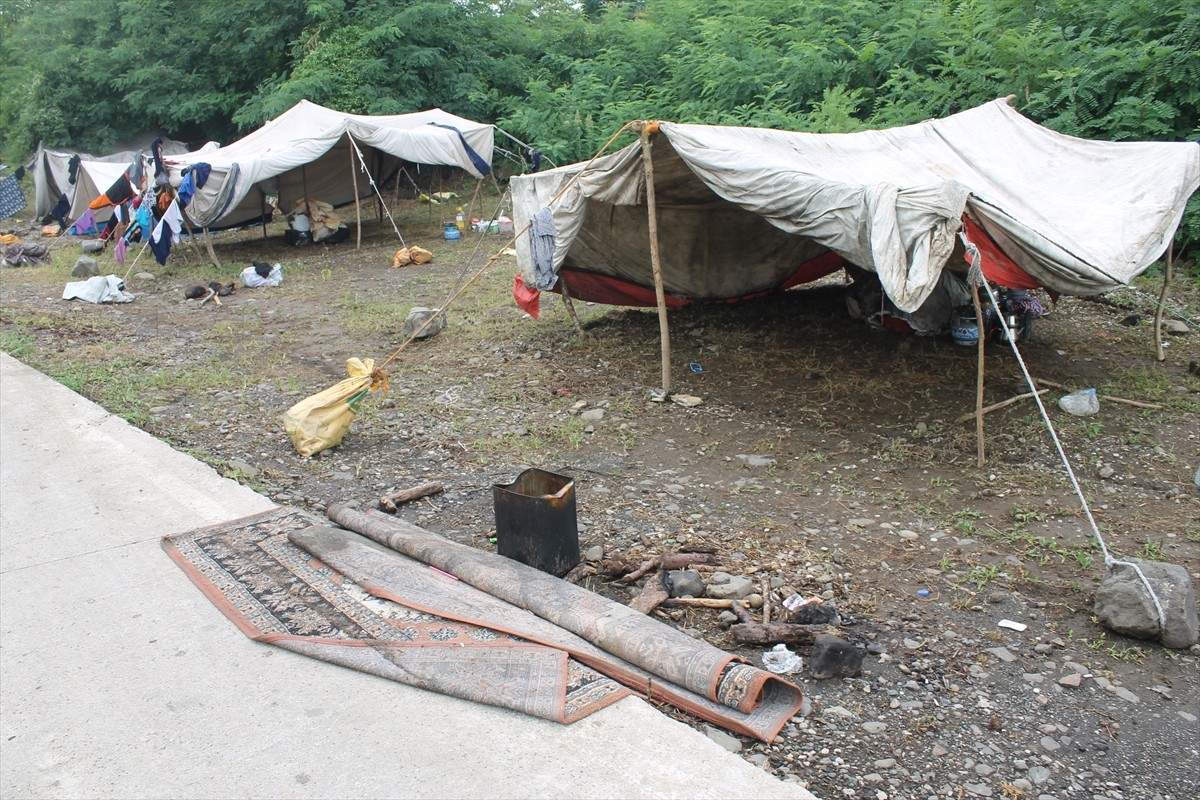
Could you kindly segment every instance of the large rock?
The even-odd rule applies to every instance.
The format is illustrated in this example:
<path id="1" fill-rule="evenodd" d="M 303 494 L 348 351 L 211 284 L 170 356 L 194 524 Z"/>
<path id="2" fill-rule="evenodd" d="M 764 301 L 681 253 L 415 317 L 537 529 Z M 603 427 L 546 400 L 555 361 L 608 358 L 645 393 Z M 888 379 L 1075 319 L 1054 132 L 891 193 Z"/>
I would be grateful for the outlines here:
<path id="1" fill-rule="evenodd" d="M 693 570 L 670 570 L 666 576 L 666 584 L 670 596 L 675 598 L 687 596 L 696 597 L 704 597 L 705 585 L 699 573 Z"/>
<path id="2" fill-rule="evenodd" d="M 743 576 L 731 576 L 727 583 L 710 583 L 706 588 L 706 593 L 708 597 L 716 599 L 731 599 L 742 600 L 755 592 L 755 584 L 750 578 Z"/>
<path id="3" fill-rule="evenodd" d="M 820 634 L 815 637 L 811 654 L 808 660 L 808 670 L 811 677 L 818 680 L 823 680 L 835 677 L 854 677 L 861 673 L 865 651 L 833 634 Z"/>
<path id="4" fill-rule="evenodd" d="M 422 330 L 427 320 L 438 314 L 438 309 L 419 307 L 413 307 L 403 324 L 402 333 L 403 338 L 407 340 L 420 329 L 419 338 L 427 338 L 435 335 L 446 327 L 446 318 L 444 314 L 441 315 Z"/>
<path id="5" fill-rule="evenodd" d="M 98 275 L 99 273 L 96 259 L 86 256 L 80 256 L 75 263 L 71 273 L 75 277 L 84 279 Z"/>
<path id="6" fill-rule="evenodd" d="M 1137 564 L 1158 597 L 1165 615 L 1165 625 L 1160 625 L 1157 610 L 1145 586 L 1132 567 L 1115 563 L 1096 591 L 1094 612 L 1104 625 L 1115 632 L 1137 638 L 1160 640 L 1165 646 L 1176 649 L 1185 649 L 1196 643 L 1200 637 L 1200 622 L 1198 618 L 1194 591 L 1187 570 L 1180 565 L 1129 558 L 1129 562 Z"/>

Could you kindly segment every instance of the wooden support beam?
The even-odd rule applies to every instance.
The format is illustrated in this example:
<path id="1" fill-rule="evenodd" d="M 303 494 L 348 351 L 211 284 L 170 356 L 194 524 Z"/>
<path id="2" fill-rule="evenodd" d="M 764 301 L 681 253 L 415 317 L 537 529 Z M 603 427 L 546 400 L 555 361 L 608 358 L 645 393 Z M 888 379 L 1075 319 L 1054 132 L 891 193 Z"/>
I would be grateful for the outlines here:
<path id="1" fill-rule="evenodd" d="M 658 131 L 658 124 L 654 122 L 643 122 L 636 126 L 641 143 L 647 204 L 650 253 L 660 330 L 662 369 L 662 389 L 665 394 L 669 394 L 671 390 L 670 357 L 670 337 L 658 237 L 658 223 L 654 181 L 654 176 L 650 135 Z"/>

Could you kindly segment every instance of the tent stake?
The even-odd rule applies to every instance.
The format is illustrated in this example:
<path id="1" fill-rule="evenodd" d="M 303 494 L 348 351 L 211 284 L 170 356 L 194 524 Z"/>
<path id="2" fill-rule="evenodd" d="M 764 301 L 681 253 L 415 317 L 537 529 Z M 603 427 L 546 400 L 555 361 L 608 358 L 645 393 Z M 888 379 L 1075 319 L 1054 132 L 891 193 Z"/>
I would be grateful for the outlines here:
<path id="1" fill-rule="evenodd" d="M 1162 339 L 1162 319 L 1165 300 L 1172 277 L 1173 257 L 1173 239 L 1168 248 L 1166 265 L 1163 284 L 1155 311 L 1154 320 L 1154 337 L 1157 361 L 1164 362 L 1166 357 Z"/>
<path id="2" fill-rule="evenodd" d="M 649 239 L 651 262 L 654 280 L 660 330 L 662 361 L 662 392 L 669 394 L 671 389 L 670 362 L 670 341 L 667 312 L 659 251 L 657 217 L 650 135 L 658 131 L 658 122 L 640 122 L 635 125 L 641 142 L 648 213 Z"/>
<path id="3" fill-rule="evenodd" d="M 974 282 L 971 286 L 973 303 L 976 315 L 977 337 L 977 382 L 976 403 L 977 467 L 982 468 L 985 464 L 984 417 L 983 410 L 985 367 L 985 329 L 978 287 Z"/>

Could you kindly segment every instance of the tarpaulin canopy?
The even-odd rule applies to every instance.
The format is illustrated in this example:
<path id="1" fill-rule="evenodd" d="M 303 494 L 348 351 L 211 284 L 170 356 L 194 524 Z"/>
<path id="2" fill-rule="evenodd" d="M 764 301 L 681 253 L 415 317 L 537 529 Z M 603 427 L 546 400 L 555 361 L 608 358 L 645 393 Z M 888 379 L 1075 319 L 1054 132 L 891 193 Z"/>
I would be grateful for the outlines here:
<path id="1" fill-rule="evenodd" d="M 400 115 L 372 116 L 342 113 L 305 100 L 236 142 L 212 151 L 192 153 L 167 159 L 172 185 L 181 185 L 183 169 L 202 162 L 212 167 L 202 187 L 197 188 L 186 212 L 195 224 L 204 227 L 229 227 L 259 221 L 267 211 L 266 196 L 277 195 L 279 208 L 287 209 L 303 197 L 316 198 L 337 206 L 356 200 L 352 170 L 360 168 L 349 137 L 362 153 L 371 176 L 386 176 L 402 162 L 459 167 L 480 179 L 490 171 L 494 133 L 493 125 L 468 120 L 438 109 Z M 365 175 L 358 178 L 358 195 L 363 198 L 373 192 Z"/>
<path id="2" fill-rule="evenodd" d="M 1200 143 L 1120 143 L 1083 140 L 1053 132 L 1023 117 L 1003 98 L 948 117 L 897 128 L 844 134 L 821 134 L 661 122 L 651 141 L 662 273 L 669 305 L 751 296 L 819 277 L 848 262 L 877 273 L 888 297 L 903 311 L 915 311 L 935 288 L 954 251 L 962 226 L 984 252 L 985 275 L 1007 286 L 1042 287 L 1063 294 L 1098 294 L 1125 284 L 1152 264 L 1165 250 L 1200 179 Z M 512 179 L 515 221 L 523 229 L 566 186 L 553 208 L 553 253 L 522 235 L 516 244 L 524 283 L 546 290 L 557 275 L 566 275 L 572 297 L 614 304 L 654 305 L 641 146 L 637 143 L 588 165 L 578 164 Z"/>

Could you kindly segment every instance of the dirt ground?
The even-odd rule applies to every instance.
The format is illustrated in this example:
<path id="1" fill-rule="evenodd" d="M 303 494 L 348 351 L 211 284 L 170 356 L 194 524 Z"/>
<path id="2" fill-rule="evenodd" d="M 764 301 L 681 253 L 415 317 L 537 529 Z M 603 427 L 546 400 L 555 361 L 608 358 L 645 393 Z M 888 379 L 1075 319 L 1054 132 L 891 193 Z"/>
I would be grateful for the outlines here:
<path id="1" fill-rule="evenodd" d="M 945 337 L 919 337 L 872 329 L 848 317 L 839 278 L 746 304 L 688 308 L 670 313 L 673 390 L 702 400 L 694 408 L 652 399 L 661 374 L 656 312 L 578 303 L 581 336 L 556 295 L 543 295 L 541 319 L 528 319 L 511 301 L 515 258 L 505 254 L 451 305 L 445 332 L 404 349 L 388 368 L 390 392 L 372 394 L 342 445 L 308 460 L 295 454 L 279 418 L 294 403 L 342 378 L 348 357 L 386 359 L 401 342 L 401 323 L 413 306 L 437 307 L 506 242 L 500 235 L 442 241 L 440 211 L 408 203 L 397 217 L 407 240 L 435 252 L 431 265 L 389 268 L 398 243 L 388 222 L 366 224 L 363 245 L 287 247 L 280 226 L 215 236 L 219 270 L 180 244 L 164 269 L 146 253 L 126 278 L 134 303 L 99 307 L 58 300 L 79 249 L 73 241 L 56 244 L 54 265 L 0 270 L 0 347 L 277 502 L 318 510 L 337 500 L 372 506 L 385 494 L 436 479 L 447 491 L 403 506 L 401 516 L 459 541 L 494 549 L 493 487 L 534 466 L 574 478 L 581 549 L 603 549 L 597 567 L 692 548 L 714 550 L 725 572 L 765 581 L 774 602 L 793 592 L 830 598 L 853 621 L 842 634 L 870 649 L 860 677 L 825 681 L 796 675 L 810 702 L 772 746 L 732 737 L 722 743 L 785 779 L 803 781 L 822 798 L 1029 797 L 1186 798 L 1200 786 L 1200 650 L 1175 651 L 1108 633 L 1092 618 L 1092 595 L 1104 571 L 1103 557 L 1035 404 L 1026 398 L 985 415 L 987 464 L 978 468 L 974 421 L 976 352 Z M 1043 396 L 1049 416 L 1111 553 L 1179 563 L 1200 582 L 1200 330 L 1200 283 L 1185 264 L 1171 287 L 1170 303 L 1193 330 L 1167 339 L 1166 362 L 1155 360 L 1150 318 L 1161 276 L 1100 301 L 1040 296 L 1048 311 L 1019 350 L 1033 377 L 1060 385 Z M 186 288 L 210 280 L 232 281 L 253 260 L 283 264 L 281 288 L 239 289 L 217 306 L 183 299 Z M 738 645 L 711 609 L 669 609 L 660 617 L 758 663 L 764 649 Z M 1011 350 L 991 343 L 985 361 L 987 405 L 1028 391 Z M 1057 408 L 1059 396 L 1087 386 L 1100 393 L 1099 414 L 1075 418 Z M 594 574 L 584 584 L 623 601 L 638 592 Z M 107 252 L 99 257 L 101 273 L 126 274 Z M 1023 633 L 997 626 L 1001 618 L 1025 623 Z M 1058 682 L 1073 672 L 1085 676 L 1078 687 Z"/>

